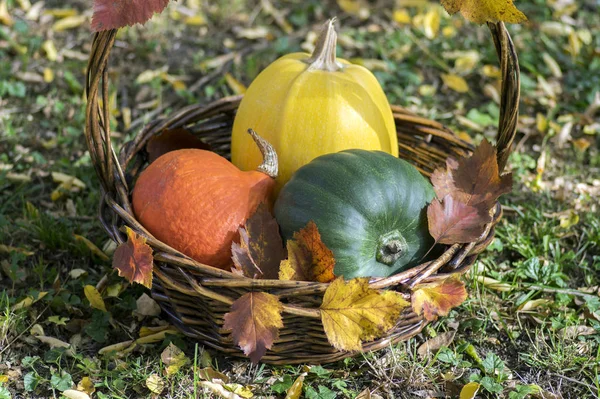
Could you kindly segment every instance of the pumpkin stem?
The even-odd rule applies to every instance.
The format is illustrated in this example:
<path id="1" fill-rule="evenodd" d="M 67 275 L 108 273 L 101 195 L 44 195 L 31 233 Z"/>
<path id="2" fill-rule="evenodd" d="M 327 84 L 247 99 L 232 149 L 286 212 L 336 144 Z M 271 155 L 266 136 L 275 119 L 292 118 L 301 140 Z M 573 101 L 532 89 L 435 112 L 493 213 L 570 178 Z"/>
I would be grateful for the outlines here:
<path id="1" fill-rule="evenodd" d="M 379 239 L 379 244 L 377 249 L 376 260 L 381 263 L 391 267 L 400 258 L 405 255 L 408 248 L 408 244 L 402 235 L 398 230 L 395 230 L 383 235 Z"/>
<path id="2" fill-rule="evenodd" d="M 334 24 L 337 18 L 332 18 L 325 23 L 317 40 L 316 46 L 311 56 L 308 60 L 310 64 L 307 70 L 320 70 L 333 72 L 342 68 L 342 65 L 336 61 L 336 50 L 337 36 Z"/>
<path id="3" fill-rule="evenodd" d="M 250 134 L 257 145 L 263 157 L 263 161 L 261 165 L 258 166 L 257 171 L 264 173 L 274 179 L 278 176 L 278 158 L 276 153 L 273 147 L 266 140 L 261 137 L 252 129 L 248 129 L 248 133 Z"/>

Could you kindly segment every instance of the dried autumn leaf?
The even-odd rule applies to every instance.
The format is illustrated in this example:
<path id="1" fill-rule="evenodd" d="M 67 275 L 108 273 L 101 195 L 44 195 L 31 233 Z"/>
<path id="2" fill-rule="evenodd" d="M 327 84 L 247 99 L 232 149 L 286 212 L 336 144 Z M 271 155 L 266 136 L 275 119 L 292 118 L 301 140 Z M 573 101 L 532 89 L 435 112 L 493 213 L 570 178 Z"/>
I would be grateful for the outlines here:
<path id="1" fill-rule="evenodd" d="M 448 194 L 444 198 L 442 202 L 436 199 L 431 202 L 427 209 L 428 224 L 430 233 L 437 243 L 450 244 L 471 242 L 479 238 L 485 230 L 486 225 L 491 219 L 488 207 L 484 204 L 479 204 L 475 206 L 465 204 L 455 199 L 452 195 Z"/>
<path id="2" fill-rule="evenodd" d="M 476 382 L 471 382 L 467 384 L 461 389 L 461 390 L 459 399 L 474 399 L 480 387 L 480 384 Z"/>
<path id="3" fill-rule="evenodd" d="M 496 0 L 441 0 L 442 6 L 446 9 L 449 14 L 454 14 L 460 11 L 463 16 L 468 20 L 475 23 L 480 24 L 488 22 L 496 23 L 500 21 L 510 23 L 520 23 L 527 20 L 526 16 L 514 6 L 513 0 L 504 0 L 500 1 Z"/>
<path id="4" fill-rule="evenodd" d="M 444 83 L 451 89 L 459 93 L 467 93 L 470 89 L 465 79 L 457 75 L 453 74 L 442 74 L 441 77 Z"/>
<path id="5" fill-rule="evenodd" d="M 167 376 L 172 375 L 178 372 L 180 368 L 187 364 L 189 360 L 183 351 L 172 343 L 168 343 L 170 344 L 162 351 L 161 355 L 161 359 L 162 363 L 166 366 L 165 373 Z"/>
<path id="6" fill-rule="evenodd" d="M 471 157 L 458 159 L 458 165 L 449 171 L 452 176 L 454 187 L 453 193 L 457 199 L 466 204 L 475 205 L 482 203 L 486 203 L 489 209 L 498 198 L 505 193 L 509 193 L 512 189 L 512 174 L 500 175 L 496 155 L 496 148 L 488 141 L 485 138 L 477 148 L 476 148 Z"/>
<path id="7" fill-rule="evenodd" d="M 423 314 L 426 320 L 431 321 L 435 320 L 439 316 L 444 316 L 448 314 L 451 309 L 461 304 L 467 297 L 467 293 L 464 283 L 458 279 L 452 277 L 441 281 L 417 285 L 413 290 L 411 303 L 413 310 L 417 315 Z"/>
<path id="8" fill-rule="evenodd" d="M 152 275 L 153 265 L 152 248 L 146 244 L 146 239 L 136 233 L 127 226 L 126 231 L 128 240 L 120 245 L 115 251 L 112 264 L 113 268 L 117 269 L 119 276 L 123 277 L 130 282 L 136 282 L 141 284 L 148 288 L 152 288 Z"/>
<path id="9" fill-rule="evenodd" d="M 92 22 L 92 31 L 97 32 L 112 29 L 116 29 L 127 26 L 131 26 L 137 23 L 143 24 L 151 18 L 154 13 L 161 13 L 167 5 L 170 0 L 94 0 L 94 12 Z"/>
<path id="10" fill-rule="evenodd" d="M 320 234 L 316 225 L 312 220 L 307 225 L 307 226 L 294 234 L 294 240 L 287 240 L 288 258 L 281 262 L 279 276 L 280 280 L 309 281 L 315 281 L 326 283 L 333 281 L 335 277 L 334 273 L 335 259 L 331 250 L 322 242 Z"/>
<path id="11" fill-rule="evenodd" d="M 369 341 L 381 336 L 395 325 L 401 312 L 409 303 L 403 299 L 402 295 L 394 291 L 380 291 L 370 288 L 368 284 L 369 278 L 358 278 L 345 282 L 342 276 L 329 285 L 325 293 L 320 309 L 323 326 L 329 341 L 336 349 L 349 351 L 362 349 L 361 341 Z"/>
<path id="12" fill-rule="evenodd" d="M 146 387 L 153 393 L 158 395 L 164 390 L 165 384 L 163 380 L 159 375 L 154 373 L 147 377 L 146 381 Z"/>
<path id="13" fill-rule="evenodd" d="M 86 285 L 84 288 L 84 293 L 90 304 L 94 308 L 100 310 L 104 312 L 107 312 L 104 302 L 101 295 L 95 287 L 91 285 Z"/>
<path id="14" fill-rule="evenodd" d="M 257 363 L 265 354 L 267 349 L 271 348 L 274 341 L 279 337 L 279 329 L 283 327 L 283 323 L 281 315 L 283 307 L 279 300 L 276 296 L 262 292 L 250 292 L 243 295 L 232 304 L 232 310 L 225 315 L 223 328 L 232 331 L 232 336 L 235 344 L 239 346 L 250 359 L 253 363 Z"/>
<path id="15" fill-rule="evenodd" d="M 90 395 L 95 392 L 95 388 L 94 384 L 89 377 L 86 376 L 85 375 L 77 385 L 77 390 L 83 392 L 84 392 L 89 395 Z"/>
<path id="16" fill-rule="evenodd" d="M 273 279 L 277 279 L 280 262 L 284 257 L 284 252 L 282 240 L 279 231 L 279 226 L 274 218 L 269 211 L 266 204 L 261 203 L 253 214 L 246 222 L 244 227 L 240 229 L 240 244 L 232 243 L 232 259 L 234 263 L 234 272 L 252 278 Z"/>
<path id="17" fill-rule="evenodd" d="M 148 158 L 150 163 L 154 162 L 158 157 L 171 151 L 182 149 L 192 148 L 210 150 L 210 146 L 191 133 L 188 129 L 182 128 L 177 128 L 175 129 L 165 129 L 159 134 L 151 138 L 146 146 L 146 150 L 148 153 Z"/>

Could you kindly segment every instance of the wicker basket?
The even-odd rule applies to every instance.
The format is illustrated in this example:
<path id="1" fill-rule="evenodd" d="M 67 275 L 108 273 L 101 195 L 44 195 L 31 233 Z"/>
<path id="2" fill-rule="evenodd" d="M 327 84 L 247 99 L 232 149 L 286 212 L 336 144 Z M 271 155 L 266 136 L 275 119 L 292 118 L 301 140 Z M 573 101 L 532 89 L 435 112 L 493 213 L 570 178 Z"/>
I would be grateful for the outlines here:
<path id="1" fill-rule="evenodd" d="M 101 183 L 102 196 L 99 212 L 101 222 L 111 238 L 120 244 L 127 239 L 121 228 L 126 225 L 145 237 L 154 251 L 154 277 L 152 295 L 173 322 L 183 333 L 207 346 L 230 355 L 244 357 L 243 352 L 234 345 L 229 332 L 223 330 L 223 317 L 237 298 L 250 291 L 258 290 L 276 295 L 284 305 L 283 324 L 279 338 L 263 358 L 263 362 L 272 364 L 325 363 L 336 361 L 355 354 L 336 350 L 329 344 L 321 323 L 319 307 L 328 284 L 311 282 L 248 279 L 195 261 L 154 238 L 135 220 L 130 201 L 131 184 L 147 163 L 146 144 L 150 138 L 168 128 L 187 127 L 221 155 L 229 156 L 232 122 L 241 97 L 229 97 L 204 105 L 189 106 L 165 118 L 152 121 L 131 141 L 124 145 L 118 155 L 112 146 L 109 128 L 108 59 L 117 31 L 111 30 L 95 34 L 88 67 L 87 86 L 87 117 L 85 133 L 90 154 Z M 444 165 L 447 156 L 462 156 L 471 152 L 472 147 L 439 123 L 417 116 L 395 105 L 393 109 L 398 135 L 400 157 L 409 161 L 427 176 L 436 168 Z M 501 207 L 496 204 L 492 221 L 477 242 L 447 246 L 438 258 L 388 278 L 373 278 L 370 287 L 380 289 L 395 289 L 410 296 L 410 288 L 419 283 L 435 281 L 466 272 L 493 238 L 495 225 L 501 217 Z M 519 97 L 519 67 L 514 45 L 503 23 L 488 24 L 499 57 L 502 76 L 501 108 L 497 142 L 500 170 L 505 166 L 516 131 Z M 414 336 L 426 326 L 428 322 L 408 308 L 401 315 L 395 327 L 383 338 L 363 344 L 363 351 L 377 350 Z"/>

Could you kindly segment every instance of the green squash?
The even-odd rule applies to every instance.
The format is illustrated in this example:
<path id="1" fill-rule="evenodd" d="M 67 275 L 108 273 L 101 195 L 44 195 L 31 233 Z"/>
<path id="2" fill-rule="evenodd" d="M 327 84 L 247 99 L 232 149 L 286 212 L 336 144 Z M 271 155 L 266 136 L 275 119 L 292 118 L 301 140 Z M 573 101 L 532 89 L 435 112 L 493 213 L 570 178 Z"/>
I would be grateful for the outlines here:
<path id="1" fill-rule="evenodd" d="M 432 185 L 409 163 L 384 152 L 353 149 L 321 156 L 297 170 L 281 191 L 275 205 L 275 215 L 285 239 L 290 239 L 311 220 L 317 225 L 323 242 L 333 253 L 336 259 L 335 274 L 350 278 L 371 276 L 376 277 L 386 277 L 416 265 L 433 245 L 433 240 L 428 231 L 426 208 L 435 195 Z"/>

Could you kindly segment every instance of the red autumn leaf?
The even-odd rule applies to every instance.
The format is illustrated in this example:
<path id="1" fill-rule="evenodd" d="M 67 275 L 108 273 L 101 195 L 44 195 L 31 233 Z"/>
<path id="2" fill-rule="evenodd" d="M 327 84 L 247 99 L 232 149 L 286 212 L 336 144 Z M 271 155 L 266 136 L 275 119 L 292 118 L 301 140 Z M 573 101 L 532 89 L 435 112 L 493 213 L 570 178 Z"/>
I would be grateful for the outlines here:
<path id="1" fill-rule="evenodd" d="M 122 27 L 129 26 L 139 23 L 143 24 L 151 18 L 154 13 L 161 13 L 167 5 L 170 0 L 94 0 L 93 8 L 94 12 L 92 20 L 92 31 L 97 32 L 112 29 L 117 29 Z"/>
<path id="2" fill-rule="evenodd" d="M 431 202 L 427 209 L 427 214 L 430 234 L 435 239 L 436 243 L 450 244 L 461 243 L 468 243 L 477 239 L 483 234 L 486 224 L 491 221 L 491 216 L 489 213 L 489 208 L 486 204 L 470 205 L 461 202 L 455 199 L 452 195 L 448 194 L 444 198 L 442 202 L 436 199 Z"/>
<path id="3" fill-rule="evenodd" d="M 188 129 L 182 128 L 177 128 L 175 129 L 166 129 L 158 135 L 152 137 L 148 142 L 146 146 L 150 163 L 154 162 L 157 158 L 166 153 L 175 150 L 192 148 L 210 150 L 210 146 L 191 133 Z"/>
<path id="4" fill-rule="evenodd" d="M 283 306 L 276 296 L 262 292 L 250 292 L 243 295 L 232 304 L 232 311 L 224 315 L 224 329 L 231 330 L 234 343 L 240 347 L 253 363 L 257 363 L 265 354 L 267 349 L 271 348 L 274 342 L 279 336 L 279 329 L 283 327 L 283 321 L 281 315 Z"/>
<path id="5" fill-rule="evenodd" d="M 490 209 L 499 196 L 505 193 L 509 193 L 512 189 L 512 174 L 500 175 L 496 157 L 496 148 L 484 139 L 469 158 L 461 158 L 456 161 L 452 159 L 447 159 L 447 170 L 439 169 L 434 172 L 431 178 L 438 198 L 444 198 L 447 194 L 452 194 L 454 198 L 468 205 L 476 205 L 484 202 Z"/>
<path id="6" fill-rule="evenodd" d="M 444 280 L 432 283 L 420 284 L 413 288 L 412 293 L 411 300 L 413 311 L 420 316 L 422 313 L 426 320 L 431 321 L 435 320 L 439 316 L 446 316 L 451 309 L 461 304 L 467 297 L 467 293 L 464 283 L 457 278 L 451 277 Z"/>
<path id="7" fill-rule="evenodd" d="M 266 204 L 261 203 L 255 212 L 246 222 L 244 227 L 240 229 L 240 244 L 232 243 L 232 259 L 234 263 L 233 272 L 239 274 L 252 278 L 267 279 L 277 279 L 280 261 L 284 258 L 284 252 L 282 240 L 279 231 L 279 226 L 274 218 L 269 211 Z"/>
<path id="8" fill-rule="evenodd" d="M 320 234 L 316 225 L 312 220 L 305 227 L 298 232 L 294 233 L 294 240 L 288 240 L 287 245 L 288 255 L 288 259 L 282 261 L 280 266 L 279 277 L 282 280 L 307 281 L 315 281 L 326 283 L 333 281 L 335 277 L 334 273 L 335 259 L 331 250 L 322 242 Z"/>
<path id="9" fill-rule="evenodd" d="M 135 282 L 143 285 L 148 288 L 152 287 L 153 262 L 152 249 L 146 242 L 145 238 L 137 234 L 133 230 L 126 226 L 126 232 L 129 239 L 120 245 L 115 251 L 112 264 L 113 268 L 117 269 L 119 276 L 123 277 L 130 282 Z"/>

